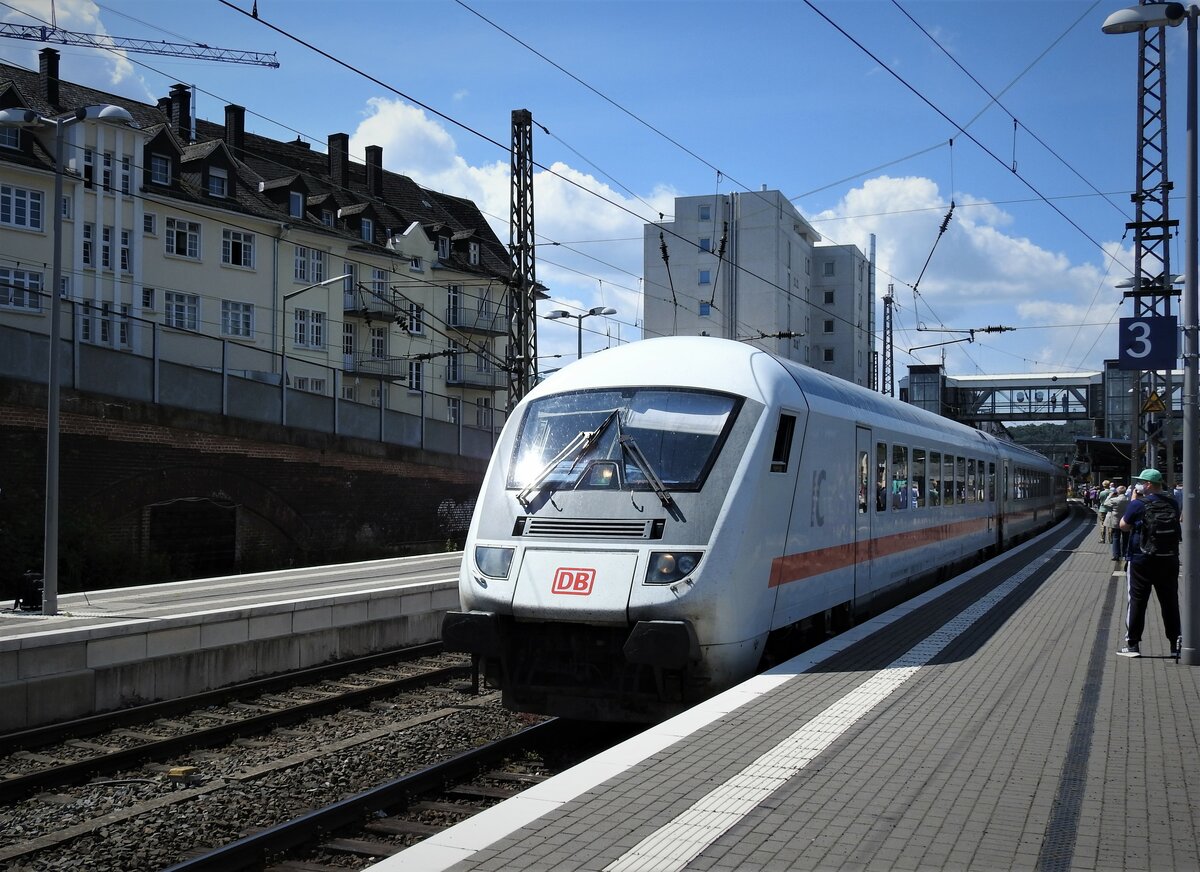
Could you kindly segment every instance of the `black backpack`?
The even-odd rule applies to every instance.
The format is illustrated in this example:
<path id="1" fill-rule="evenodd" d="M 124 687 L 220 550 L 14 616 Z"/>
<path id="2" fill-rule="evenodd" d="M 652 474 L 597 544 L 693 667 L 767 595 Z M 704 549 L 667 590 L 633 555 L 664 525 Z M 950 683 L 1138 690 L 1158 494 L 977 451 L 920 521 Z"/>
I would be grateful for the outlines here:
<path id="1" fill-rule="evenodd" d="M 1178 554 L 1180 513 L 1173 499 L 1163 496 L 1156 496 L 1152 499 L 1148 500 L 1142 516 L 1139 545 L 1142 553 L 1147 556 L 1174 556 Z"/>

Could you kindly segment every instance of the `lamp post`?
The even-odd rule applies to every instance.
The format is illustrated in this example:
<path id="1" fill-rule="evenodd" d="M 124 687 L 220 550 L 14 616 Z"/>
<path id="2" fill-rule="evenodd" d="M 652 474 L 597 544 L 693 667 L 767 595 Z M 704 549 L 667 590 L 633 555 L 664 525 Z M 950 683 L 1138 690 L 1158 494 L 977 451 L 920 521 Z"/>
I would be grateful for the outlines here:
<path id="1" fill-rule="evenodd" d="M 57 118 L 41 115 L 35 111 L 12 108 L 0 110 L 0 125 L 22 127 L 51 126 L 55 129 L 54 197 L 51 207 L 53 218 L 53 252 L 52 285 L 50 291 L 50 325 L 47 400 L 47 443 L 42 615 L 57 615 L 58 573 L 60 398 L 60 383 L 59 348 L 61 332 L 62 234 L 62 210 L 65 130 L 84 120 L 102 120 L 112 122 L 133 122 L 132 115 L 122 107 L 105 104 L 82 107 L 65 117 Z"/>
<path id="2" fill-rule="evenodd" d="M 582 359 L 582 320 L 591 316 L 616 314 L 617 310 L 611 307 L 596 306 L 576 316 L 564 310 L 553 310 L 547 313 L 545 317 L 552 320 L 563 319 L 575 319 L 577 323 L 577 359 Z"/>
<path id="3" fill-rule="evenodd" d="M 281 304 L 282 325 L 280 334 L 281 350 L 281 425 L 287 426 L 287 372 L 286 337 L 287 333 L 286 324 L 286 305 L 288 300 L 294 297 L 313 289 L 330 285 L 348 278 L 351 274 L 345 274 L 315 283 L 284 294 L 282 295 Z"/>
<path id="4" fill-rule="evenodd" d="M 1182 305 L 1184 342 L 1183 357 L 1184 381 L 1182 398 L 1183 424 L 1183 538 L 1181 550 L 1181 619 L 1182 631 L 1181 662 L 1188 665 L 1200 665 L 1200 557 L 1200 416 L 1197 411 L 1200 400 L 1200 355 L 1198 315 L 1198 262 L 1200 256 L 1197 201 L 1197 19 L 1200 9 L 1180 3 L 1161 3 L 1131 7 L 1112 13 L 1101 26 L 1105 33 L 1132 33 L 1152 27 L 1175 26 L 1187 19 L 1187 55 L 1186 172 L 1185 195 L 1186 227 L 1185 278 Z"/>

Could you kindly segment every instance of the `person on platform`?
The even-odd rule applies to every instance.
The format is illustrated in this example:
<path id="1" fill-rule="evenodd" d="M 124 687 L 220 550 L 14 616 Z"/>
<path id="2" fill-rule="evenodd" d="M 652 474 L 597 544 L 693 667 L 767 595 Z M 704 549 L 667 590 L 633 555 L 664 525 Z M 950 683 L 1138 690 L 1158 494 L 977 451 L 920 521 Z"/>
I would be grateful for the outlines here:
<path id="1" fill-rule="evenodd" d="M 1107 531 L 1106 520 L 1108 509 L 1106 502 L 1108 498 L 1112 493 L 1110 480 L 1104 480 L 1102 484 L 1102 489 L 1097 493 L 1096 501 L 1098 520 L 1097 525 L 1099 532 L 1099 541 L 1102 545 L 1107 542 Z"/>
<path id="2" fill-rule="evenodd" d="M 1113 562 L 1124 561 L 1128 545 L 1129 534 L 1120 530 L 1119 523 L 1130 500 L 1130 495 L 1126 486 L 1122 485 L 1113 486 L 1112 492 L 1106 501 L 1108 511 L 1105 518 L 1106 530 L 1111 547 Z"/>
<path id="3" fill-rule="evenodd" d="M 1143 491 L 1130 500 L 1119 522 L 1119 530 L 1130 533 L 1127 564 L 1127 581 L 1128 601 L 1126 617 L 1126 644 L 1116 653 L 1126 657 L 1141 657 L 1140 645 L 1151 589 L 1155 592 L 1162 614 L 1164 629 L 1170 645 L 1172 657 L 1179 658 L 1181 623 L 1178 596 L 1179 548 L 1182 535 L 1179 508 L 1172 498 L 1163 493 L 1163 476 L 1157 469 L 1147 468 L 1136 479 Z"/>

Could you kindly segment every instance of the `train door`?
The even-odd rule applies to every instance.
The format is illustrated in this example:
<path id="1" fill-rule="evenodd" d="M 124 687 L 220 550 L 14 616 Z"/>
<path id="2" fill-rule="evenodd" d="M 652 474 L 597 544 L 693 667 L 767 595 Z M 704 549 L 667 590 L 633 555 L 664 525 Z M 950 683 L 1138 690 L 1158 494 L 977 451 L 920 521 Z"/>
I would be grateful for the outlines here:
<path id="1" fill-rule="evenodd" d="M 871 459 L 872 443 L 871 429 L 859 426 L 856 430 L 856 473 L 858 493 L 855 527 L 854 572 L 854 593 L 853 600 L 857 606 L 861 594 L 865 595 L 871 588 L 871 566 L 872 518 L 877 497 L 874 470 Z"/>
<path id="2" fill-rule="evenodd" d="M 1006 521 L 1008 517 L 1010 489 L 1009 482 L 1009 461 L 1005 459 L 1000 462 L 1000 474 L 997 484 L 997 539 L 1000 549 L 1003 549 L 1005 542 L 1005 531 Z"/>

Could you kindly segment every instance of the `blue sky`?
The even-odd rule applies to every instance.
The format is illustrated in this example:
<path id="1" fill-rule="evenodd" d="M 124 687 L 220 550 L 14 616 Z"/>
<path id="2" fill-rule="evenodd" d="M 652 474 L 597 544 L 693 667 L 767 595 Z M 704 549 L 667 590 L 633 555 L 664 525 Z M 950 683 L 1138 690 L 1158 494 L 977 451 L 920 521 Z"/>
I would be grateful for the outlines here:
<path id="1" fill-rule="evenodd" d="M 259 22 L 215 0 L 57 0 L 58 25 L 67 29 L 278 53 L 279 70 L 63 47 L 63 77 L 151 102 L 179 81 L 198 87 L 200 116 L 220 121 L 227 101 L 248 107 L 247 129 L 286 140 L 302 135 L 323 151 L 329 133 L 348 132 L 358 160 L 368 144 L 382 145 L 385 165 L 428 187 L 475 199 L 507 243 L 508 169 L 507 145 L 513 108 L 533 111 L 535 160 L 580 186 L 541 171 L 534 176 L 539 278 L 555 296 L 548 308 L 614 306 L 618 315 L 585 321 L 585 351 L 640 337 L 641 223 L 671 211 L 673 197 L 769 187 L 783 191 L 828 241 L 866 246 L 876 234 L 879 291 L 896 286 L 896 370 L 945 357 L 951 374 L 1092 370 L 1117 354 L 1116 319 L 1133 313 L 1113 285 L 1133 271 L 1132 240 L 1125 236 L 1136 169 L 1137 36 L 1104 36 L 1099 25 L 1124 2 L 1061 0 L 746 0 L 739 2 L 584 0 L 258 0 Z M 1168 33 L 1169 175 L 1183 196 L 1185 33 L 1179 27 Z M 540 353 L 574 355 L 574 323 L 540 322 Z M 911 353 L 909 348 L 961 337 L 932 328 L 977 329 L 990 325 L 1016 327 L 1010 332 Z M 0 19 L 29 22 L 19 9 L 49 20 L 49 0 L 3 0 Z M 0 57 L 35 68 L 38 44 L 4 39 Z M 294 35 L 390 86 L 389 90 L 271 29 Z M 1171 245 L 1172 270 L 1182 273 L 1183 237 Z M 952 198 L 957 206 L 945 236 L 937 235 Z M 916 293 L 911 288 L 938 241 Z M 1171 217 L 1183 220 L 1182 201 L 1174 200 Z M 248 12 L 253 0 L 232 0 Z"/>

